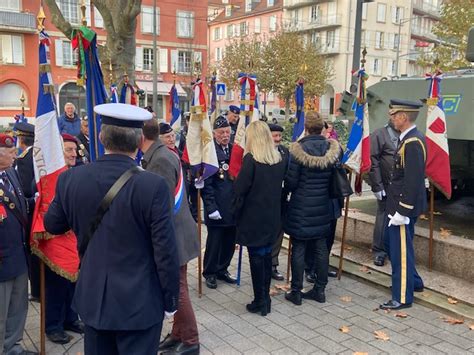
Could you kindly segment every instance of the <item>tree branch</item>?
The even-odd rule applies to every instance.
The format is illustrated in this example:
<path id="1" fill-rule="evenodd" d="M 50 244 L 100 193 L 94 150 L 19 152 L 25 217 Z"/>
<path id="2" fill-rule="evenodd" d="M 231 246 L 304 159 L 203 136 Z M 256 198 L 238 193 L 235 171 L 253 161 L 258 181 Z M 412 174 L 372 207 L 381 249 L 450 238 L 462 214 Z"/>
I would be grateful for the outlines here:
<path id="1" fill-rule="evenodd" d="M 113 19 L 111 12 L 108 7 L 104 0 L 93 0 L 91 4 L 92 5 L 93 5 L 97 8 L 103 19 L 105 28 L 107 32 L 107 34 L 113 36 L 115 33 L 115 27 Z"/>
<path id="2" fill-rule="evenodd" d="M 51 21 L 55 26 L 57 28 L 66 35 L 67 38 L 71 38 L 72 28 L 71 24 L 67 21 L 66 21 L 59 8 L 55 0 L 44 0 L 51 14 Z"/>

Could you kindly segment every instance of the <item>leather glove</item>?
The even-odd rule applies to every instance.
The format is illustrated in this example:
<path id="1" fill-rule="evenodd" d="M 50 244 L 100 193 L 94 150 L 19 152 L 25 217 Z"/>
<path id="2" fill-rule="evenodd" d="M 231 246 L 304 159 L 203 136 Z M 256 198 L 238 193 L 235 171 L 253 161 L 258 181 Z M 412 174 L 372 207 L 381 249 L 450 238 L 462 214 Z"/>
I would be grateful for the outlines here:
<path id="1" fill-rule="evenodd" d="M 388 216 L 390 220 L 388 225 L 389 227 L 393 225 L 396 226 L 402 225 L 406 225 L 410 223 L 410 219 L 408 217 L 400 215 L 397 211 L 393 216 L 389 214 Z"/>
<path id="2" fill-rule="evenodd" d="M 198 189 L 202 189 L 204 186 L 204 180 L 202 179 L 197 179 L 196 177 L 195 182 L 195 188 Z"/>
<path id="3" fill-rule="evenodd" d="M 210 219 L 215 220 L 221 220 L 222 218 L 218 210 L 215 211 L 208 215 Z"/>
<path id="4" fill-rule="evenodd" d="M 377 199 L 378 200 L 382 201 L 380 200 L 384 199 L 382 198 L 386 196 L 385 190 L 380 190 L 382 191 L 374 192 L 374 194 Z"/>
<path id="5" fill-rule="evenodd" d="M 176 310 L 171 312 L 165 311 L 165 319 L 169 319 L 172 318 L 177 311 Z"/>

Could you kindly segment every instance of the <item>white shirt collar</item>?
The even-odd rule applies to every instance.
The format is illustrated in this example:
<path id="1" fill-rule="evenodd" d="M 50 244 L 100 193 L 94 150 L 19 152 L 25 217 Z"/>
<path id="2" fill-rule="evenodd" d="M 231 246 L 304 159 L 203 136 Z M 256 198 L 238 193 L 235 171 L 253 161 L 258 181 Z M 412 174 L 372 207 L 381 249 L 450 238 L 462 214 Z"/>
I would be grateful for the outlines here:
<path id="1" fill-rule="evenodd" d="M 417 125 L 414 125 L 412 126 L 403 132 L 399 134 L 401 135 L 399 137 L 400 143 L 408 133 L 409 132 L 417 127 L 415 126 Z"/>

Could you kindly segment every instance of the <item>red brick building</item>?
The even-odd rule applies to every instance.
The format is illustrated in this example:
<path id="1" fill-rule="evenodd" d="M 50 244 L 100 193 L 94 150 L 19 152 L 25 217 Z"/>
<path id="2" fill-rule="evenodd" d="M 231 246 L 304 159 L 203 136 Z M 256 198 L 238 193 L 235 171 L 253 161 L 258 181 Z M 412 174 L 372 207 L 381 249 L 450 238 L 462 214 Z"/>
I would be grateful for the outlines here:
<path id="1" fill-rule="evenodd" d="M 168 93 L 173 82 L 173 69 L 177 72 L 176 80 L 183 110 L 188 110 L 191 90 L 190 85 L 194 69 L 194 62 L 199 61 L 203 68 L 207 68 L 207 5 L 206 1 L 178 0 L 158 0 L 157 5 L 157 41 L 159 57 L 157 62 L 158 72 L 158 95 L 157 116 L 162 119 L 168 115 Z M 7 0 L 0 2 L 0 125 L 6 125 L 14 122 L 12 117 L 21 111 L 20 98 L 23 92 L 25 99 L 25 116 L 35 117 L 38 85 L 38 36 L 36 30 L 36 16 L 39 10 L 40 0 Z M 71 48 L 70 41 L 51 24 L 49 10 L 45 7 L 46 19 L 45 28 L 52 40 L 50 50 L 53 81 L 55 85 L 59 114 L 66 102 L 73 102 L 76 106 L 79 114 L 84 115 L 86 111 L 84 88 L 76 85 L 76 55 Z M 136 39 L 136 79 L 138 86 L 147 93 L 140 101 L 140 105 L 152 105 L 153 33 L 153 0 L 142 0 L 142 11 L 137 18 Z M 58 5 L 66 19 L 77 27 L 81 21 L 80 6 L 83 0 L 57 0 Z M 98 44 L 105 43 L 106 37 L 102 18 L 97 10 L 91 6 L 88 0 L 86 15 L 88 24 L 98 35 Z"/>

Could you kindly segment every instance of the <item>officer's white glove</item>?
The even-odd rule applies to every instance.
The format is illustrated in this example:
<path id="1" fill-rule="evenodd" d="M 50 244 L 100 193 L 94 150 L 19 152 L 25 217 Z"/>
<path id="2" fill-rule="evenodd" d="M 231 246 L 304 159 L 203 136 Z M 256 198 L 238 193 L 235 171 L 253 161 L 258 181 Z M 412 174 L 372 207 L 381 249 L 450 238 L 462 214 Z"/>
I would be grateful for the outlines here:
<path id="1" fill-rule="evenodd" d="M 204 180 L 202 179 L 197 179 L 196 177 L 195 182 L 195 187 L 196 189 L 200 189 L 204 188 Z"/>
<path id="2" fill-rule="evenodd" d="M 215 211 L 208 215 L 210 219 L 215 220 L 221 220 L 222 218 L 218 210 Z"/>
<path id="3" fill-rule="evenodd" d="M 390 220 L 388 225 L 389 227 L 392 225 L 397 226 L 402 225 L 406 225 L 410 223 L 410 219 L 408 217 L 400 215 L 397 211 L 393 216 L 389 214 L 388 216 Z"/>
<path id="4" fill-rule="evenodd" d="M 38 199 L 40 195 L 39 191 L 38 193 L 37 191 L 34 196 L 34 201 L 36 202 Z"/>
<path id="5" fill-rule="evenodd" d="M 380 190 L 382 191 L 374 192 L 374 194 L 377 199 L 378 200 L 382 201 L 380 200 L 384 199 L 382 198 L 386 196 L 385 190 Z"/>
<path id="6" fill-rule="evenodd" d="M 175 311 L 169 312 L 165 311 L 165 318 L 168 319 L 172 318 L 177 311 Z"/>

